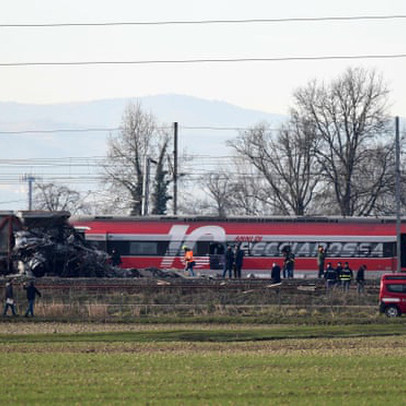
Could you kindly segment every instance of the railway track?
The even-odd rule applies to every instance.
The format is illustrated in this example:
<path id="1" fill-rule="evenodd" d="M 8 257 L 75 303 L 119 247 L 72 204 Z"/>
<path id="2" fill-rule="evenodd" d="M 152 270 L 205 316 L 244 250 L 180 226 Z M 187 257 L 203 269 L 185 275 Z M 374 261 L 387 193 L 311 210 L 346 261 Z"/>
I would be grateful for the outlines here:
<path id="1" fill-rule="evenodd" d="M 37 280 L 36 285 L 39 289 L 48 290 L 76 290 L 101 291 L 139 291 L 146 290 L 161 291 L 177 289 L 178 290 L 192 290 L 196 291 L 200 290 L 225 291 L 239 291 L 247 294 L 261 290 L 268 291 L 296 292 L 305 294 L 308 293 L 325 293 L 325 286 L 324 282 L 316 279 L 303 279 L 284 280 L 279 284 L 273 284 L 271 279 L 263 279 L 253 280 L 249 279 L 233 280 L 193 278 L 151 279 L 137 279 L 133 278 L 123 279 L 89 278 L 42 278 Z M 368 293 L 377 293 L 379 290 L 379 281 L 371 280 L 366 282 L 365 288 Z M 353 283 L 350 289 L 355 290 L 357 285 Z M 0 282 L 0 287 L 4 285 L 6 281 Z"/>

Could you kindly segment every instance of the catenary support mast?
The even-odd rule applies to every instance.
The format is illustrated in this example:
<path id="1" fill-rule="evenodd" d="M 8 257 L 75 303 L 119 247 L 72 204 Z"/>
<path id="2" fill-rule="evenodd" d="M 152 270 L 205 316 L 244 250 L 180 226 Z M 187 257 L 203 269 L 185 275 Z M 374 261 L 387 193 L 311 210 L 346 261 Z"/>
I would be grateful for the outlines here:
<path id="1" fill-rule="evenodd" d="M 396 247 L 397 259 L 397 267 L 396 271 L 399 272 L 401 271 L 401 228 L 400 205 L 400 199 L 401 195 L 400 190 L 400 150 L 399 127 L 399 117 L 395 117 L 395 134 L 396 162 L 395 161 L 396 168 L 396 234 L 397 240 L 396 238 L 397 243 Z"/>
<path id="2" fill-rule="evenodd" d="M 176 215 L 177 213 L 177 192 L 178 164 L 178 123 L 174 122 L 174 154 L 173 160 L 174 158 L 173 179 L 173 214 Z"/>

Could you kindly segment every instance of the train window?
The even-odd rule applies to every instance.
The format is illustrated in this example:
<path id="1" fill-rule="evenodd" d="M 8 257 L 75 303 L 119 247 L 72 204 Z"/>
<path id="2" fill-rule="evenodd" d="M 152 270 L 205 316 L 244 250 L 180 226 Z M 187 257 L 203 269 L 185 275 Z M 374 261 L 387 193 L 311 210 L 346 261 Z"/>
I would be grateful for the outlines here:
<path id="1" fill-rule="evenodd" d="M 116 249 L 118 253 L 122 256 L 126 256 L 129 255 L 129 242 L 125 241 L 108 241 L 107 244 L 107 252 L 110 253 L 111 253 L 113 249 Z"/>
<path id="2" fill-rule="evenodd" d="M 224 253 L 224 244 L 216 242 L 206 241 L 198 241 L 195 243 L 194 250 L 194 255 L 198 256 L 217 255 L 223 255 Z"/>
<path id="3" fill-rule="evenodd" d="M 157 243 L 157 254 L 161 256 L 168 255 L 169 243 L 169 241 L 160 241 L 158 242 Z"/>
<path id="4" fill-rule="evenodd" d="M 8 231 L 7 227 L 4 227 L 4 229 L 0 229 L 0 252 L 4 253 L 5 255 L 8 251 L 8 243 L 9 239 L 8 235 Z"/>
<path id="5" fill-rule="evenodd" d="M 389 292 L 400 293 L 406 293 L 406 284 L 389 284 L 387 285 L 387 289 Z"/>
<path id="6" fill-rule="evenodd" d="M 149 241 L 146 241 L 142 242 L 130 242 L 129 253 L 131 255 L 158 255 L 158 244 L 157 242 Z"/>
<path id="7" fill-rule="evenodd" d="M 195 246 L 194 253 L 195 255 L 200 256 L 206 256 L 208 253 L 209 255 L 209 242 L 207 241 L 197 241 Z"/>
<path id="8" fill-rule="evenodd" d="M 383 257 L 391 257 L 396 256 L 396 243 L 383 243 Z"/>
<path id="9" fill-rule="evenodd" d="M 209 245 L 209 251 L 208 251 L 210 255 L 224 255 L 225 247 L 226 246 L 222 243 L 216 242 L 210 242 Z"/>

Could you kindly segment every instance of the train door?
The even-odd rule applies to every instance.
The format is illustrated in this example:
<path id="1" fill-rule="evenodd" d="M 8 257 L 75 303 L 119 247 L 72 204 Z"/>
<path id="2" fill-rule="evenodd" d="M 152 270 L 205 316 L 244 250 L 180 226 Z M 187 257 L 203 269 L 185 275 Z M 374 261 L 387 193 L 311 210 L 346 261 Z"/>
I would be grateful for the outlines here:
<path id="1" fill-rule="evenodd" d="M 0 213 L 0 274 L 5 274 L 13 272 L 13 263 L 11 259 L 11 253 L 15 243 L 14 232 L 21 230 L 22 226 L 20 220 L 13 215 L 9 212 Z"/>
<path id="2" fill-rule="evenodd" d="M 3 217 L 0 213 L 0 274 L 8 272 L 10 267 L 10 260 L 9 262 L 11 246 L 10 245 L 10 216 L 5 216 Z"/>
<path id="3" fill-rule="evenodd" d="M 406 268 L 406 234 L 401 234 L 401 253 L 400 257 L 401 261 L 401 269 Z"/>
<path id="4" fill-rule="evenodd" d="M 225 248 L 224 243 L 216 242 L 210 242 L 209 245 L 209 253 L 210 269 L 216 270 L 223 269 L 223 260 Z"/>

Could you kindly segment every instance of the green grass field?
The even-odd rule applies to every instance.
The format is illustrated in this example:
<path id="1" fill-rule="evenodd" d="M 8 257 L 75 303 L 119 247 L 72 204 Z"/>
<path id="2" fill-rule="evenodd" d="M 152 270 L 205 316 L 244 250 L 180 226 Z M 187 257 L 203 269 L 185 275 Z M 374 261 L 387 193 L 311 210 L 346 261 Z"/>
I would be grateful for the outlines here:
<path id="1" fill-rule="evenodd" d="M 380 325 L 318 326 L 159 325 L 151 326 L 85 324 L 2 323 L 0 329 L 0 367 L 3 373 L 0 385 L 0 404 L 9 405 L 185 405 L 189 404 L 210 405 L 364 405 L 404 405 L 406 397 L 406 328 L 402 321 Z"/>

